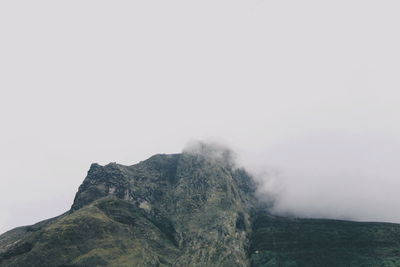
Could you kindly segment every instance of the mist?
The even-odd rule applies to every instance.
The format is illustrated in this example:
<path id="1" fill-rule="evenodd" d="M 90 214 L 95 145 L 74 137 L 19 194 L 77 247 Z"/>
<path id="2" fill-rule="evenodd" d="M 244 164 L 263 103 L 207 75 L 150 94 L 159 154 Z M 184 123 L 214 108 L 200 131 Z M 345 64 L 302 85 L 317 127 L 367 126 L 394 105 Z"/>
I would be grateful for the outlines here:
<path id="1" fill-rule="evenodd" d="M 400 214 L 396 211 L 400 204 L 400 196 L 397 191 L 400 186 L 400 167 L 399 163 L 400 147 L 400 141 L 390 136 L 366 134 L 359 135 L 326 133 L 317 135 L 303 136 L 260 149 L 246 150 L 235 149 L 235 145 L 229 144 L 221 138 L 211 138 L 203 140 L 193 140 L 187 143 L 183 150 L 184 153 L 198 154 L 213 160 L 219 161 L 234 168 L 243 168 L 250 173 L 257 185 L 256 195 L 260 201 L 267 203 L 271 214 L 304 218 L 322 218 L 352 220 L 356 221 L 395 222 L 400 223 Z"/>
<path id="2" fill-rule="evenodd" d="M 240 156 L 243 166 L 250 171 L 255 179 L 259 182 L 258 195 L 261 200 L 273 200 L 272 213 L 279 215 L 313 218 L 322 218 L 341 219 L 361 221 L 373 221 L 400 222 L 400 214 L 398 210 L 400 203 L 400 196 L 398 192 L 400 187 L 400 166 L 399 162 L 400 148 L 399 140 L 387 136 L 371 135 L 324 134 L 320 135 L 300 137 L 259 151 L 248 151 Z"/>

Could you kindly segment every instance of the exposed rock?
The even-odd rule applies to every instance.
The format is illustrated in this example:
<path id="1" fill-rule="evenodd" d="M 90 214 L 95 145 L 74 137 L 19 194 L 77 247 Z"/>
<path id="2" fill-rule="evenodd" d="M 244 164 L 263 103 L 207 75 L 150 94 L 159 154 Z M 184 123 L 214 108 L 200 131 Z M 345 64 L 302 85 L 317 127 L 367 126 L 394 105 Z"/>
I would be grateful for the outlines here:
<path id="1" fill-rule="evenodd" d="M 214 150 L 202 145 L 180 154 L 166 155 L 155 155 L 147 160 L 131 166 L 125 166 L 114 163 L 103 166 L 92 164 L 76 195 L 70 211 L 58 217 L 30 226 L 17 228 L 0 236 L 0 266 L 52 266 L 202 266 L 382 266 L 399 266 L 400 226 L 395 224 L 369 224 L 319 220 L 301 220 L 271 216 L 255 199 L 255 185 L 246 170 L 236 168 L 232 161 L 232 152 Z"/>

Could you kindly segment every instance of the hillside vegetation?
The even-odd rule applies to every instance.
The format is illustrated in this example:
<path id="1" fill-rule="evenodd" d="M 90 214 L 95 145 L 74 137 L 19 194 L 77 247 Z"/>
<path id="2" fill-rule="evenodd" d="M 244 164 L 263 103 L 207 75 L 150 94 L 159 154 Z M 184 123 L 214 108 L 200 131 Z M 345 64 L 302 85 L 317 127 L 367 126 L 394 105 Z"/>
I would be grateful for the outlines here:
<path id="1" fill-rule="evenodd" d="M 201 152 L 188 152 L 170 155 L 156 155 L 131 167 L 113 163 L 103 166 L 92 164 L 85 179 L 80 187 L 70 210 L 60 216 L 29 226 L 16 228 L 0 236 L 0 266 L 26 267 L 33 266 L 37 267 L 142 266 L 226 266 L 333 266 L 400 266 L 400 226 L 396 224 L 380 223 L 364 223 L 329 220 L 285 218 L 271 215 L 255 197 L 255 185 L 251 177 L 245 170 L 236 168 L 232 163 L 228 153 L 217 153 L 204 147 Z"/>

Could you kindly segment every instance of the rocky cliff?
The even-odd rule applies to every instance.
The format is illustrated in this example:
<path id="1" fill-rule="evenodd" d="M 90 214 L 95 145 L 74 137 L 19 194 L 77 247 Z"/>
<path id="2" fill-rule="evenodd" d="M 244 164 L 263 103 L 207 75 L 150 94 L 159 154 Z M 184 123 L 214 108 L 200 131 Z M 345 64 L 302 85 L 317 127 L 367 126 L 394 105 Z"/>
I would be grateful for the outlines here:
<path id="1" fill-rule="evenodd" d="M 236 168 L 230 159 L 228 151 L 219 154 L 203 146 L 200 152 L 185 152 L 181 154 L 157 155 L 135 165 L 127 166 L 114 163 L 103 166 L 92 164 L 85 179 L 77 192 L 71 209 L 60 216 L 29 226 L 16 228 L 0 236 L 0 266 L 52 266 L 187 266 L 370 266 L 400 266 L 400 226 L 395 224 L 375 224 L 320 220 L 305 220 L 272 216 L 255 199 L 255 185 L 251 177 L 245 170 Z"/>

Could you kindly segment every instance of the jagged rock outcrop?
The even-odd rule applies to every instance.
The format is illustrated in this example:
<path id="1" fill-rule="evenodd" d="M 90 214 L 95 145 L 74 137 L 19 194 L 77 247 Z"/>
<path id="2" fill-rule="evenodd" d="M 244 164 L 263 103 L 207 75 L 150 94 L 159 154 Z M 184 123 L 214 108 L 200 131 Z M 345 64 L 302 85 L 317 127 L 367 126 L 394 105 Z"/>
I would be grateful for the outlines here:
<path id="1" fill-rule="evenodd" d="M 249 175 L 243 170 L 234 168 L 227 158 L 206 156 L 201 153 L 183 153 L 171 155 L 157 155 L 135 165 L 125 166 L 114 163 L 103 166 L 92 164 L 87 176 L 78 191 L 70 211 L 52 220 L 45 224 L 34 226 L 36 230 L 22 228 L 17 230 L 24 234 L 12 234 L 15 238 L 3 242 L 2 263 L 11 266 L 54 266 L 58 265 L 85 266 L 89 264 L 123 266 L 249 266 L 247 251 L 249 244 L 248 238 L 251 231 L 250 215 L 255 202 L 254 194 L 255 187 Z M 24 241 L 19 239 L 23 235 Z"/>
<path id="2" fill-rule="evenodd" d="M 92 164 L 84 181 L 77 192 L 71 209 L 60 216 L 29 226 L 16 228 L 0 236 L 0 266 L 28 267 L 33 266 L 43 267 L 66 266 L 72 267 L 97 266 L 230 266 L 400 266 L 400 228 L 398 224 L 370 223 L 361 223 L 329 220 L 284 218 L 271 215 L 255 198 L 255 184 L 247 172 L 234 166 L 229 151 L 216 151 L 209 147 L 201 146 L 195 150 L 173 155 L 156 155 L 131 167 L 113 163 L 103 166 Z"/>

